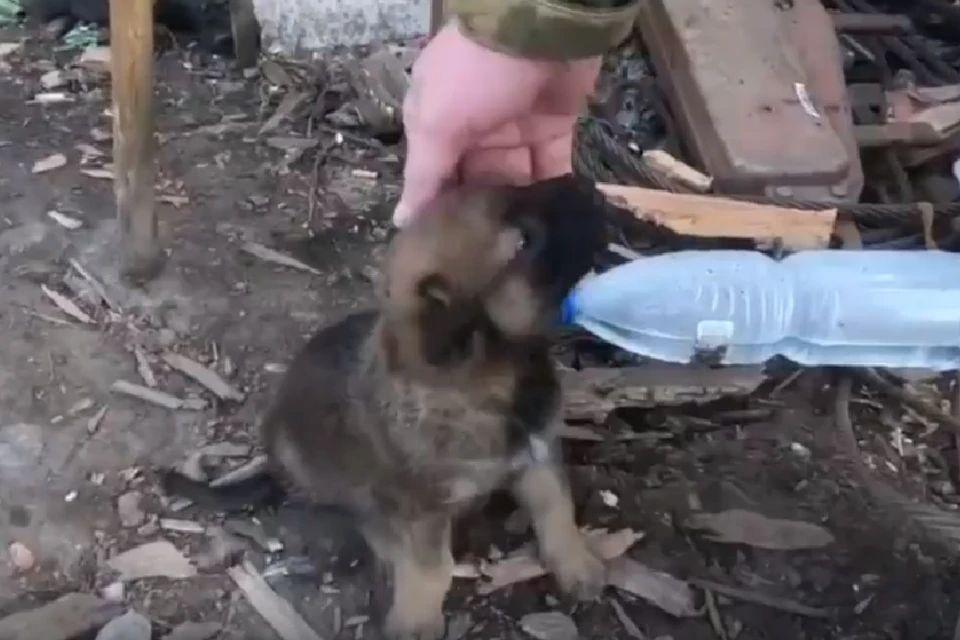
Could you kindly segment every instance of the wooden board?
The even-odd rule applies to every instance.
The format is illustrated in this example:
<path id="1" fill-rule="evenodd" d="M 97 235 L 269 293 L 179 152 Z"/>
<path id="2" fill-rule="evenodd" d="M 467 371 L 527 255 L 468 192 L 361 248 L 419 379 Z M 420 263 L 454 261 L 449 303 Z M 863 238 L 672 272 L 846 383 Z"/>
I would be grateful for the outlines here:
<path id="1" fill-rule="evenodd" d="M 608 184 L 597 184 L 598 188 L 613 205 L 630 211 L 639 219 L 652 221 L 667 227 L 680 234 L 704 237 L 731 238 L 750 238 L 762 241 L 780 240 L 784 248 L 790 250 L 822 249 L 828 247 L 837 216 L 837 209 L 803 210 L 739 201 L 721 197 L 691 194 L 680 194 L 646 188 Z"/>

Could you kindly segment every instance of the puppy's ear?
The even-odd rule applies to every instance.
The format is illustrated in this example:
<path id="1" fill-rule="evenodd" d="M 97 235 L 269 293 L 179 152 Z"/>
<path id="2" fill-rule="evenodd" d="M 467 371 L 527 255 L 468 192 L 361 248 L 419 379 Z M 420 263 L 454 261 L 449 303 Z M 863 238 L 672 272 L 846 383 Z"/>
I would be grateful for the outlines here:
<path id="1" fill-rule="evenodd" d="M 473 347 L 475 334 L 480 328 L 481 310 L 477 304 L 458 299 L 448 280 L 439 274 L 431 274 L 421 279 L 417 285 L 417 293 L 420 299 L 419 329 L 422 354 L 426 364 L 437 367 L 453 366 L 467 359 L 470 355 Z"/>

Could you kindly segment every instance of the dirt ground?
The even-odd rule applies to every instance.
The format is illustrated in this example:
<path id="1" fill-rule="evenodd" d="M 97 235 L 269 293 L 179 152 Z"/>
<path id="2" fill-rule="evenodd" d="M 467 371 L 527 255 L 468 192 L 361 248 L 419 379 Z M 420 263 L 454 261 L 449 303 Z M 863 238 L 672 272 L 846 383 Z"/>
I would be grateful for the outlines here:
<path id="1" fill-rule="evenodd" d="M 155 638 L 187 620 L 221 623 L 220 639 L 275 638 L 215 557 L 209 534 L 173 532 L 160 526 L 160 517 L 223 525 L 217 516 L 192 507 L 177 511 L 156 485 L 156 470 L 180 463 L 201 446 L 223 442 L 254 446 L 252 428 L 289 358 L 315 327 L 369 302 L 398 187 L 401 149 L 347 141 L 332 146 L 315 177 L 313 149 L 283 169 L 283 153 L 256 135 L 264 117 L 260 80 L 190 52 L 168 50 L 157 59 L 158 195 L 171 196 L 158 204 L 168 261 L 161 277 L 141 290 L 127 287 L 115 277 L 114 209 L 111 182 L 82 172 L 109 164 L 110 146 L 95 130 L 110 131 L 108 88 L 104 82 L 70 87 L 73 103 L 30 104 L 51 61 L 71 54 L 52 52 L 51 45 L 28 41 L 0 73 L 0 616 L 37 606 L 70 591 L 98 592 L 114 581 L 106 559 L 145 542 L 166 538 L 201 567 L 198 576 L 185 579 L 151 578 L 127 582 L 124 603 L 152 619 Z M 810 371 L 775 400 L 764 390 L 754 400 L 698 409 L 708 419 L 713 411 L 752 410 L 720 428 L 677 428 L 658 411 L 637 411 L 628 418 L 638 437 L 625 442 L 567 442 L 566 453 L 583 524 L 614 529 L 627 526 L 645 534 L 628 555 L 680 579 L 700 578 L 827 610 L 826 618 L 792 614 L 755 602 L 716 595 L 716 614 L 677 619 L 641 599 L 610 588 L 601 601 L 568 608 L 546 578 L 479 596 L 472 580 L 458 580 L 446 604 L 451 638 L 523 638 L 520 620 L 527 613 L 557 610 L 570 614 L 583 638 L 636 638 L 616 615 L 614 601 L 649 639 L 913 639 L 953 638 L 960 604 L 960 583 L 952 557 L 905 534 L 861 489 L 839 449 L 831 409 L 831 377 Z M 364 548 L 335 522 L 314 521 L 293 508 L 246 519 L 284 544 L 276 554 L 246 540 L 239 544 L 257 568 L 288 567 L 269 580 L 325 638 L 378 637 Z M 715 542 L 683 525 L 691 512 L 738 509 L 818 524 L 836 538 L 823 548 L 784 551 Z M 456 545 L 460 559 L 490 557 L 530 541 L 523 527 L 508 526 L 509 501 L 498 499 L 461 529 Z M 110 391 L 115 380 L 142 383 L 134 351 L 145 354 L 162 390 L 179 397 L 202 397 L 209 406 L 198 411 L 164 409 Z M 69 265 L 72 258 L 105 283 L 115 310 L 99 309 L 93 324 L 78 323 L 53 306 L 42 286 L 82 301 L 91 294 Z M 161 363 L 159 353 L 172 348 L 219 371 L 246 394 L 244 402 L 222 401 Z M 274 265 L 241 250 L 245 242 L 257 242 L 312 265 L 314 273 Z M 7 551 L 16 542 L 34 553 L 35 566 L 20 569 Z M 34 163 L 57 152 L 66 155 L 66 166 L 35 175 Z M 137 511 L 123 525 L 118 499 L 139 492 Z M 66 229 L 47 215 L 52 210 L 83 222 L 78 229 Z M 312 221 L 310 192 L 315 180 L 319 192 Z M 22 32 L 6 31 L 0 42 L 24 37 Z M 311 557 L 305 568 L 290 560 Z"/>

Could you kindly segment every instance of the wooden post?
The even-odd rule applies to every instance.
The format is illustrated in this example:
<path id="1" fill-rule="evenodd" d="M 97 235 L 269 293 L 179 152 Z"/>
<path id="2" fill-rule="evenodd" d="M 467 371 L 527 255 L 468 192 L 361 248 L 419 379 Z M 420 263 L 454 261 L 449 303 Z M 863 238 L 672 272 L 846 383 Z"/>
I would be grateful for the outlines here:
<path id="1" fill-rule="evenodd" d="M 445 6 L 446 4 L 444 0 L 431 0 L 430 13 L 429 35 L 432 37 L 439 31 L 443 24 L 444 20 Z"/>
<path id="2" fill-rule="evenodd" d="M 153 0 L 110 0 L 111 58 L 112 75 L 115 191 L 122 245 L 120 251 L 122 276 L 141 282 L 152 279 L 159 272 L 162 262 L 154 200 L 154 148 L 152 107 L 154 34 L 153 29 Z"/>
<path id="3" fill-rule="evenodd" d="M 252 0 L 230 0 L 230 14 L 235 56 L 240 67 L 244 69 L 256 66 L 259 52 L 259 42 L 260 30 Z"/>

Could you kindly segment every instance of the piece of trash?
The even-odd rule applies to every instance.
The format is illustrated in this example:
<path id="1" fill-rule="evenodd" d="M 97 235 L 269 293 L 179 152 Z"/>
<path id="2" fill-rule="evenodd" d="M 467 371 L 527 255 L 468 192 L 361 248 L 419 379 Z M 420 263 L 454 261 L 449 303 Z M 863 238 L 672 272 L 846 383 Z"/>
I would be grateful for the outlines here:
<path id="1" fill-rule="evenodd" d="M 139 345 L 134 345 L 134 354 L 137 365 L 137 370 L 146 385 L 151 388 L 157 387 L 157 381 L 143 348 Z"/>
<path id="2" fill-rule="evenodd" d="M 113 135 L 110 131 L 100 128 L 94 127 L 90 132 L 91 136 L 95 142 L 106 142 L 112 140 Z"/>
<path id="3" fill-rule="evenodd" d="M 167 635 L 163 636 L 161 640 L 211 640 L 221 632 L 223 627 L 220 623 L 214 622 L 195 622 L 189 621 L 180 624 L 176 627 Z"/>
<path id="4" fill-rule="evenodd" d="M 151 624 L 149 620 L 137 612 L 131 610 L 123 615 L 112 620 L 99 631 L 95 640 L 151 640 Z"/>
<path id="5" fill-rule="evenodd" d="M 159 521 L 159 525 L 162 530 L 172 531 L 178 533 L 201 534 L 205 532 L 206 528 L 201 524 L 197 522 L 188 520 L 177 519 L 161 518 Z"/>
<path id="6" fill-rule="evenodd" d="M 489 580 L 478 584 L 477 589 L 479 594 L 486 595 L 512 584 L 523 582 L 546 575 L 547 571 L 538 558 L 527 552 L 516 552 L 497 562 L 481 563 L 480 573 Z M 605 530 L 585 531 L 584 534 L 587 545 L 596 556 L 604 560 L 612 560 L 621 556 L 637 541 L 643 537 L 642 533 L 637 533 L 630 529 L 624 529 L 611 533 Z"/>
<path id="7" fill-rule="evenodd" d="M 75 145 L 75 148 L 82 154 L 81 163 L 85 163 L 90 160 L 102 157 L 104 153 L 95 147 L 85 143 L 80 143 Z"/>
<path id="8" fill-rule="evenodd" d="M 171 543 L 167 541 L 156 541 L 139 546 L 115 556 L 106 562 L 110 567 L 121 574 L 121 579 L 127 581 L 153 577 L 164 577 L 174 579 L 183 579 L 193 577 L 196 573 L 196 569 L 178 549 Z"/>
<path id="9" fill-rule="evenodd" d="M 160 194 L 155 197 L 158 202 L 169 204 L 178 209 L 179 209 L 190 204 L 190 200 L 188 196 L 183 196 L 167 194 Z"/>
<path id="10" fill-rule="evenodd" d="M 523 631 L 538 640 L 577 640 L 579 632 L 573 620 L 568 616 L 560 612 L 555 611 L 551 612 L 534 613 L 523 616 L 520 621 L 520 625 Z"/>
<path id="11" fill-rule="evenodd" d="M 122 526 L 126 528 L 139 527 L 144 521 L 147 515 L 140 509 L 140 505 L 142 498 L 142 494 L 137 491 L 131 491 L 120 496 L 117 501 L 117 511 Z"/>
<path id="12" fill-rule="evenodd" d="M 47 216 L 64 228 L 71 230 L 75 230 L 81 228 L 84 223 L 80 220 L 66 215 L 53 210 L 47 211 Z"/>
<path id="13" fill-rule="evenodd" d="M 214 371 L 180 354 L 169 352 L 163 354 L 162 358 L 170 367 L 194 380 L 212 392 L 222 400 L 233 400 L 237 402 L 243 402 L 245 398 L 244 394 L 228 383 Z"/>
<path id="14" fill-rule="evenodd" d="M 14 542 L 9 545 L 8 550 L 11 563 L 18 572 L 26 572 L 31 570 L 35 564 L 35 557 L 32 551 L 25 545 L 19 542 Z"/>
<path id="15" fill-rule="evenodd" d="M 70 640 L 83 637 L 90 637 L 110 621 L 124 612 L 123 605 L 114 605 L 92 595 L 83 593 L 71 593 L 45 605 L 37 608 L 12 614 L 0 620 L 0 638 L 7 640 Z"/>
<path id="16" fill-rule="evenodd" d="M 62 70 L 54 69 L 43 74 L 40 78 L 41 86 L 48 91 L 60 88 L 67 84 L 67 80 L 65 75 Z"/>
<path id="17" fill-rule="evenodd" d="M 619 497 L 611 491 L 607 490 L 600 490 L 599 493 L 601 499 L 605 506 L 609 508 L 616 509 L 619 507 Z"/>
<path id="18" fill-rule="evenodd" d="M 815 119 L 820 120 L 821 116 L 813 102 L 805 84 L 800 82 L 795 82 L 794 85 L 797 97 L 802 107 L 806 113 Z"/>
<path id="19" fill-rule="evenodd" d="M 32 171 L 33 174 L 40 174 L 64 167 L 67 163 L 67 159 L 65 155 L 61 153 L 57 153 L 38 160 L 33 164 Z"/>
<path id="20" fill-rule="evenodd" d="M 41 284 L 41 289 L 46 296 L 62 311 L 67 315 L 82 323 L 93 324 L 94 320 L 77 305 L 73 301 L 43 284 Z"/>
<path id="21" fill-rule="evenodd" d="M 35 104 L 48 105 L 74 102 L 74 98 L 73 95 L 63 92 L 42 92 L 34 95 L 32 99 L 28 101 L 28 104 Z"/>
<path id="22" fill-rule="evenodd" d="M 96 433 L 108 410 L 108 406 L 104 405 L 95 415 L 88 420 L 87 425 L 87 430 L 88 434 L 92 434 Z"/>
<path id="23" fill-rule="evenodd" d="M 262 576 L 269 581 L 270 578 L 281 576 L 292 576 L 313 577 L 317 577 L 317 568 L 313 561 L 307 556 L 291 556 L 270 564 L 262 571 Z M 328 577 L 332 581 L 332 575 L 324 574 L 323 578 L 326 582 Z"/>
<path id="24" fill-rule="evenodd" d="M 73 417 L 96 406 L 92 398 L 83 398 L 72 405 L 67 411 L 67 416 Z"/>
<path id="25" fill-rule="evenodd" d="M 648 638 L 628 615 L 618 600 L 611 598 L 609 602 L 616 616 L 628 635 L 636 640 L 648 640 Z"/>
<path id="26" fill-rule="evenodd" d="M 94 46 L 85 49 L 76 61 L 76 65 L 88 70 L 100 73 L 109 73 L 111 62 L 111 50 L 109 46 Z"/>
<path id="27" fill-rule="evenodd" d="M 354 177 L 363 179 L 374 180 L 379 177 L 379 173 L 377 172 L 364 169 L 353 169 L 350 174 Z"/>
<path id="28" fill-rule="evenodd" d="M 122 380 L 117 380 L 111 386 L 111 391 L 135 398 L 172 410 L 185 410 L 198 411 L 206 408 L 206 403 L 200 399 L 182 399 L 161 391 L 135 384 Z"/>
<path id="29" fill-rule="evenodd" d="M 323 275 L 320 271 L 292 257 L 258 243 L 248 242 L 242 246 L 242 250 L 262 260 L 286 267 L 308 272 L 314 275 Z"/>
<path id="30" fill-rule="evenodd" d="M 97 179 L 114 180 L 114 174 L 112 170 L 102 169 L 80 169 L 80 173 L 86 176 Z"/>
<path id="31" fill-rule="evenodd" d="M 692 529 L 704 529 L 712 531 L 713 535 L 706 536 L 709 540 L 720 543 L 743 544 L 755 547 L 773 550 L 793 550 L 819 548 L 834 543 L 834 537 L 822 527 L 805 522 L 770 518 L 751 511 L 736 509 L 711 514 L 707 513 L 691 514 L 684 525 Z"/>
<path id="32" fill-rule="evenodd" d="M 79 494 L 77 490 L 73 490 L 69 492 L 64 496 L 64 502 L 69 503 L 74 502 L 77 498 Z"/>
<path id="33" fill-rule="evenodd" d="M 277 633 L 284 640 L 320 640 L 320 636 L 310 627 L 288 601 L 276 594 L 258 573 L 256 569 L 248 560 L 241 565 L 229 568 L 227 572 L 251 605 L 260 615 Z"/>
<path id="34" fill-rule="evenodd" d="M 695 593 L 687 583 L 668 574 L 653 570 L 638 562 L 626 557 L 621 557 L 607 564 L 607 583 L 619 589 L 640 597 L 675 617 L 699 617 L 703 612 L 695 607 Z"/>
<path id="35" fill-rule="evenodd" d="M 268 373 L 275 374 L 283 374 L 287 372 L 288 368 L 287 364 L 280 363 L 268 362 L 263 365 L 263 370 Z"/>
<path id="36" fill-rule="evenodd" d="M 798 442 L 791 442 L 790 447 L 791 451 L 799 457 L 803 459 L 809 459 L 812 454 L 809 448 L 802 444 Z"/>
<path id="37" fill-rule="evenodd" d="M 209 485 L 214 488 L 219 488 L 234 485 L 262 475 L 267 472 L 269 465 L 269 461 L 267 455 L 260 455 L 251 459 L 250 461 L 212 481 Z"/>

